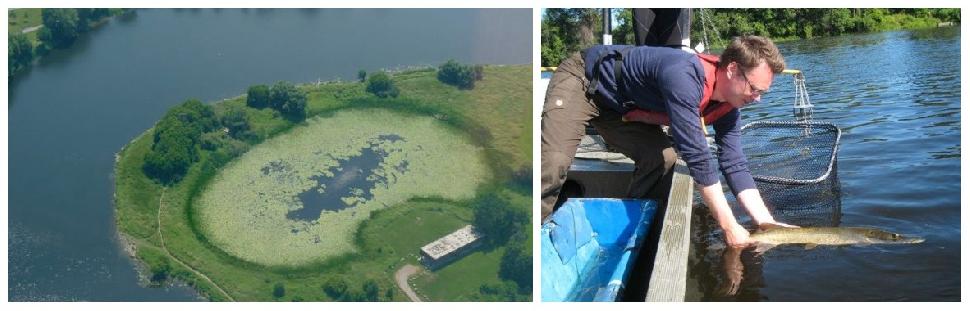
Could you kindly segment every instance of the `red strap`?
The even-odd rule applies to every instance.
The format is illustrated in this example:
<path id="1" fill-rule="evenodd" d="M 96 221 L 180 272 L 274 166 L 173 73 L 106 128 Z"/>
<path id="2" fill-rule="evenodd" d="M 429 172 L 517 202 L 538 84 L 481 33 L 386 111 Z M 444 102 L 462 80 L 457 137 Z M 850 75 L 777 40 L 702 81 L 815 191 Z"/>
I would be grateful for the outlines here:
<path id="1" fill-rule="evenodd" d="M 719 59 L 717 55 L 703 54 L 696 54 L 700 61 L 704 69 L 705 75 L 705 80 L 703 96 L 699 104 L 699 112 L 703 117 L 702 124 L 710 124 L 734 109 L 730 104 L 721 102 L 711 103 L 710 99 L 713 93 L 716 76 L 716 70 Z M 670 125 L 670 121 L 669 117 L 666 113 L 639 109 L 634 109 L 623 115 L 623 121 L 632 121 L 658 125 Z"/>

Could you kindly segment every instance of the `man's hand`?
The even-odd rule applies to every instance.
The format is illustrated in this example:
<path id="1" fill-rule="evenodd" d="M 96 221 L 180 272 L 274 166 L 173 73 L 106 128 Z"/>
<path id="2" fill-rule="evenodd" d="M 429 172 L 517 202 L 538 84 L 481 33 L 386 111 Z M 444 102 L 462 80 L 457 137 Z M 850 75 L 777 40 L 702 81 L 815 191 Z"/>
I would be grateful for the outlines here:
<path id="1" fill-rule="evenodd" d="M 739 224 L 735 223 L 728 228 L 722 228 L 724 232 L 726 241 L 730 247 L 745 247 L 750 243 L 749 238 L 749 232 Z"/>

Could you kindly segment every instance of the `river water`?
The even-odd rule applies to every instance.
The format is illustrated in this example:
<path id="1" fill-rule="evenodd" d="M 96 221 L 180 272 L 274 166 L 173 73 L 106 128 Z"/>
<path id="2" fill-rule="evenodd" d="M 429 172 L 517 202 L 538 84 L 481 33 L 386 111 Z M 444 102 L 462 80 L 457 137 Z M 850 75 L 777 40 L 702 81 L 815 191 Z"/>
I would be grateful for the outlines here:
<path id="1" fill-rule="evenodd" d="M 690 268 L 689 300 L 759 301 L 960 301 L 960 113 L 960 29 L 954 27 L 927 30 L 888 32 L 799 41 L 778 44 L 789 67 L 806 71 L 807 87 L 814 106 L 814 120 L 835 123 L 843 131 L 838 158 L 841 214 L 833 215 L 837 225 L 878 227 L 895 232 L 919 235 L 927 240 L 921 244 L 823 247 L 807 250 L 800 246 L 782 246 L 758 255 L 749 250 L 736 254 L 726 254 L 722 239 L 705 208 L 696 209 L 693 236 L 695 248 Z M 763 100 L 744 109 L 745 122 L 764 120 L 792 120 L 793 85 L 791 76 L 777 76 L 771 91 Z M 732 257 L 740 260 L 743 276 L 735 295 L 726 295 L 725 263 Z M 744 215 L 743 210 L 735 209 L 736 215 Z"/>
<path id="2" fill-rule="evenodd" d="M 334 10 L 138 9 L 135 16 L 117 18 L 85 35 L 71 49 L 53 52 L 24 74 L 11 78 L 8 94 L 9 129 L 8 293 L 10 301 L 159 301 L 200 299 L 194 291 L 183 286 L 147 289 L 139 285 L 135 267 L 122 250 L 116 238 L 112 203 L 114 154 L 126 143 L 155 123 L 167 109 L 191 97 L 209 102 L 242 94 L 250 84 L 270 84 L 280 80 L 308 82 L 356 78 L 357 71 L 420 65 L 437 65 L 451 58 L 464 63 L 499 64 L 527 64 L 532 62 L 532 14 L 530 9 L 442 10 L 404 10 L 370 9 Z"/>

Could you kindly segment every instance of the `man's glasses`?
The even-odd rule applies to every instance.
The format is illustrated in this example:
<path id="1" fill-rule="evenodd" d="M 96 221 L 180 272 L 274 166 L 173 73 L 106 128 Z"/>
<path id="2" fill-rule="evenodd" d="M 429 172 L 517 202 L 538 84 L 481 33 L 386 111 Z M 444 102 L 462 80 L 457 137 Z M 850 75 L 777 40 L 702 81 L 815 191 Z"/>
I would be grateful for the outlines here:
<path id="1" fill-rule="evenodd" d="M 745 74 L 744 71 L 739 69 L 738 71 L 740 72 L 743 78 L 744 78 L 750 89 L 750 92 L 755 96 L 760 96 L 765 94 L 769 91 L 765 90 L 759 89 L 753 86 L 748 79 Z"/>

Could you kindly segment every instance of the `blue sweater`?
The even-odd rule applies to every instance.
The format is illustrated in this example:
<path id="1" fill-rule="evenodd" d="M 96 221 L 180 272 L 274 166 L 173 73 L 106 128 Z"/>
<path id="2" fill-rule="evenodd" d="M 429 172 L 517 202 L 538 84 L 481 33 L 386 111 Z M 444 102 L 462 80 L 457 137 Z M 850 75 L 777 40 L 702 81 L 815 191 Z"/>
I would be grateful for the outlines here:
<path id="1" fill-rule="evenodd" d="M 630 46 L 612 45 L 608 46 L 594 46 L 584 51 L 586 77 L 592 82 L 598 75 L 599 81 L 595 91 L 601 95 L 597 103 L 622 114 L 635 108 L 668 113 L 671 122 L 670 131 L 676 151 L 687 164 L 691 175 L 698 184 L 708 186 L 718 182 L 716 166 L 701 127 L 699 105 L 702 98 L 705 79 L 704 69 L 696 55 L 675 48 L 639 46 L 629 49 L 622 64 L 623 78 L 623 88 L 619 90 L 613 74 L 615 57 L 607 56 L 598 64 L 601 55 L 610 55 L 614 51 L 630 48 Z M 715 130 L 715 143 L 719 146 L 717 160 L 721 171 L 734 194 L 756 187 L 747 166 L 747 161 L 741 147 L 740 135 L 741 117 L 738 109 L 734 109 L 712 124 Z"/>

